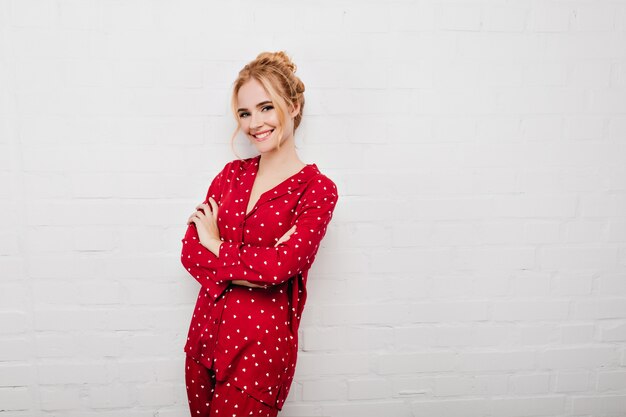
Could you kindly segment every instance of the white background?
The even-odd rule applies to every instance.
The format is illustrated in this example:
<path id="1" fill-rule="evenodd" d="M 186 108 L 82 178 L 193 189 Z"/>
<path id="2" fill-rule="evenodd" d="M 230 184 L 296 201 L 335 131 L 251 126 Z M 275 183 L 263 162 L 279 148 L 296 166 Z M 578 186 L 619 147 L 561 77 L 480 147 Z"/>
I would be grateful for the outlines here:
<path id="1" fill-rule="evenodd" d="M 228 141 L 236 123 L 229 111 L 230 90 L 239 69 L 262 51 L 284 50 L 294 58 L 306 87 L 305 118 L 295 137 L 304 162 L 313 162 L 339 186 L 338 207 L 310 275 L 308 301 L 300 331 L 300 351 L 295 380 L 282 416 L 393 417 L 626 416 L 626 1 L 362 1 L 0 0 L 0 417 L 178 417 L 188 415 L 183 375 L 183 347 L 198 286 L 178 262 L 186 218 L 204 198 L 211 179 L 226 162 L 235 158 Z"/>

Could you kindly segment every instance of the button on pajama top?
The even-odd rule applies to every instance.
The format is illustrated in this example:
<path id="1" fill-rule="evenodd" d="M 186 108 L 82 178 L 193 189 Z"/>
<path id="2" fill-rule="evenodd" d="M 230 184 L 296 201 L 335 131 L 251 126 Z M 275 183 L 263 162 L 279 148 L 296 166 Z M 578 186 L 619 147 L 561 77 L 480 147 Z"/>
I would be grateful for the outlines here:
<path id="1" fill-rule="evenodd" d="M 218 204 L 218 227 L 222 241 L 218 257 L 200 244 L 195 223 L 190 224 L 182 241 L 181 263 L 201 285 L 184 350 L 187 355 L 198 360 L 206 367 L 213 370 L 218 381 L 227 381 L 264 403 L 281 409 L 289 391 L 295 370 L 298 345 L 298 329 L 307 295 L 306 289 L 307 275 L 332 216 L 338 196 L 336 185 L 313 164 L 308 164 L 300 171 L 261 195 L 254 207 L 246 214 L 251 191 L 259 166 L 260 156 L 228 162 L 211 183 L 205 201 L 212 196 Z M 264 287 L 254 288 L 232 284 L 235 279 L 246 280 Z M 295 224 L 296 229 L 289 239 L 277 245 L 277 241 Z"/>

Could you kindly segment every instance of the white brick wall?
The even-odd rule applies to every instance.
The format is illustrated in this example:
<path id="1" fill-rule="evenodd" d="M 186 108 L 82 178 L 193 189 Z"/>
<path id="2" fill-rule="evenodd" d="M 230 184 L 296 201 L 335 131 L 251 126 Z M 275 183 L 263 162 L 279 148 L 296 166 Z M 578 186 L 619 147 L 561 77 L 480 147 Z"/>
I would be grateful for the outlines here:
<path id="1" fill-rule="evenodd" d="M 228 110 L 230 86 L 240 67 L 262 50 L 286 50 L 293 58 L 307 87 L 306 116 L 296 138 L 303 161 L 315 162 L 339 185 L 340 203 L 309 280 L 310 297 L 303 318 L 296 378 L 282 416 L 373 417 L 443 417 L 626 416 L 626 3 L 622 1 L 438 1 L 432 0 L 291 2 L 284 0 L 219 2 L 199 0 L 0 0 L 0 417 L 179 417 L 187 414 L 182 349 L 198 286 L 177 262 L 188 211 L 200 200 L 217 170 L 233 157 L 227 144 L 235 124 Z"/>

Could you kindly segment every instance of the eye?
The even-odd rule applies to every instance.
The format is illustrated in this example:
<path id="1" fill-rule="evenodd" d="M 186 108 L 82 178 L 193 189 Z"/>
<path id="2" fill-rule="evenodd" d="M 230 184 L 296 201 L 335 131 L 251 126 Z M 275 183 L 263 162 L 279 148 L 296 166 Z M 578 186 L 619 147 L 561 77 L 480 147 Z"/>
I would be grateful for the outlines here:
<path id="1" fill-rule="evenodd" d="M 273 109 L 274 107 L 270 105 L 266 105 L 268 106 L 264 106 L 262 109 L 262 111 L 269 110 Z"/>
<path id="2" fill-rule="evenodd" d="M 241 112 L 239 115 L 240 118 L 243 118 L 247 116 L 248 115 L 250 114 L 246 112 Z"/>

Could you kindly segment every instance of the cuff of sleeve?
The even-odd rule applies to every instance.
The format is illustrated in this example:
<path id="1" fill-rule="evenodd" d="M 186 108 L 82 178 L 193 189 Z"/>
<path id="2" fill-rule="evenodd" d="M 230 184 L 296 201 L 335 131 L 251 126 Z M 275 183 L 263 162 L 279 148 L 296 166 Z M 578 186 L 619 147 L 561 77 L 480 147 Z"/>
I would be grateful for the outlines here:
<path id="1" fill-rule="evenodd" d="M 239 258 L 239 244 L 230 242 L 222 242 L 219 251 L 219 266 L 226 267 L 238 265 L 240 263 Z"/>
<path id="2" fill-rule="evenodd" d="M 193 237 L 187 240 L 189 246 L 190 245 L 189 249 L 201 256 L 207 260 L 207 264 L 204 266 L 208 266 L 214 268 L 220 265 L 219 259 L 209 250 L 200 243 L 199 239 Z"/>
<path id="3" fill-rule="evenodd" d="M 206 288 L 208 293 L 211 298 L 211 301 L 215 301 L 229 286 L 229 282 L 220 281 L 219 283 L 214 281 L 210 281 L 209 285 L 204 288 Z"/>
<path id="4" fill-rule="evenodd" d="M 225 289 L 229 284 L 228 280 L 220 279 L 220 271 L 221 263 L 219 258 L 215 256 L 212 252 L 202 245 L 198 239 L 192 237 L 191 239 L 187 239 L 188 251 L 191 253 L 200 255 L 202 259 L 207 261 L 204 266 L 212 269 L 215 272 L 211 276 L 215 285 L 224 285 Z M 214 291 L 211 291 L 211 296 L 213 296 Z M 220 289 L 219 295 L 223 289 Z"/>
<path id="5" fill-rule="evenodd" d="M 220 247 L 219 254 L 219 265 L 221 266 L 216 269 L 216 279 L 223 281 L 230 281 L 234 279 L 245 279 L 240 277 L 233 277 L 233 269 L 240 264 L 239 255 L 239 243 L 223 242 Z"/>

